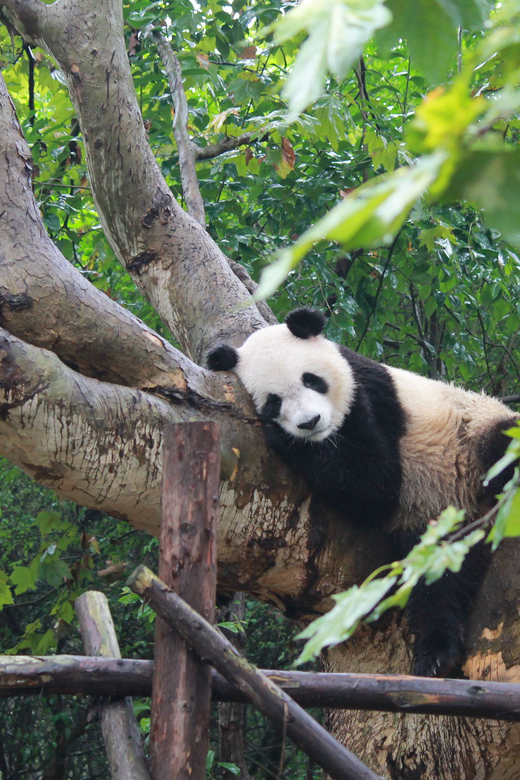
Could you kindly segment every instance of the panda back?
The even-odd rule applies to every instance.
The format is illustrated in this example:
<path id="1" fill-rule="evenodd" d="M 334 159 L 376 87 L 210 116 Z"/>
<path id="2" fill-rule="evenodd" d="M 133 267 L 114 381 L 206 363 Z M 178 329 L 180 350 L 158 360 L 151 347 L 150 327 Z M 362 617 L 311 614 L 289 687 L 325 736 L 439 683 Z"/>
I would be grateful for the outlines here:
<path id="1" fill-rule="evenodd" d="M 502 431 L 515 423 L 518 416 L 496 399 L 481 393 L 464 390 L 453 385 L 423 377 L 404 370 L 388 367 L 400 404 L 405 411 L 407 422 L 406 431 L 400 442 L 402 473 L 402 484 L 399 516 L 396 521 L 397 527 L 413 529 L 424 527 L 428 520 L 436 517 L 450 504 L 466 511 L 469 519 L 486 510 L 501 486 L 497 483 L 492 487 L 493 495 L 483 489 L 482 477 L 493 463 L 503 454 L 508 440 Z"/>

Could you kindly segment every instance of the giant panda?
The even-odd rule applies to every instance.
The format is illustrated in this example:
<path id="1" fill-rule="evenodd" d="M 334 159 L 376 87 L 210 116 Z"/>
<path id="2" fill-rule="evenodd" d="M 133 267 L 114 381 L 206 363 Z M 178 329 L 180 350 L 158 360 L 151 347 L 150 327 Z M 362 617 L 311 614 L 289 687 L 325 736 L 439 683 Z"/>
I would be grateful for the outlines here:
<path id="1" fill-rule="evenodd" d="M 468 520 L 477 518 L 492 506 L 496 496 L 512 473 L 509 469 L 485 487 L 482 477 L 504 451 L 509 440 L 503 431 L 515 423 L 518 416 L 496 399 L 375 362 L 322 336 L 326 318 L 319 311 L 303 308 L 292 312 L 283 324 L 269 326 L 251 334 L 239 349 L 219 344 L 208 353 L 209 369 L 235 372 L 251 395 L 269 441 L 282 458 L 304 477 L 310 489 L 323 495 L 352 524 L 392 534 L 402 556 L 414 545 L 430 519 L 435 518 L 450 504 L 466 510 Z M 486 544 L 472 549 L 459 574 L 449 572 L 429 587 L 420 582 L 414 590 L 407 609 L 409 625 L 414 636 L 414 673 L 423 676 L 454 674 L 460 664 L 466 618 L 489 561 Z"/>

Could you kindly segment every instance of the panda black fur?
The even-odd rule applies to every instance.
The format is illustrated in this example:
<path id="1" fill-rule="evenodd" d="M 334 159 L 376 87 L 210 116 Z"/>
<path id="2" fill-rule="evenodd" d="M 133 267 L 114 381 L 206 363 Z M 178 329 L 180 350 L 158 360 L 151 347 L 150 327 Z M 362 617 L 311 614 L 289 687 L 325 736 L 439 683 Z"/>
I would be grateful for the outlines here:
<path id="1" fill-rule="evenodd" d="M 234 370 L 251 394 L 271 445 L 294 469 L 303 475 L 312 491 L 319 492 L 352 523 L 392 532 L 403 556 L 413 547 L 429 520 L 436 517 L 450 504 L 465 509 L 469 520 L 488 510 L 511 472 L 503 474 L 484 490 L 481 477 L 504 452 L 509 439 L 502 432 L 516 422 L 517 416 L 497 400 L 378 363 L 325 339 L 321 334 L 326 320 L 321 313 L 308 308 L 291 312 L 284 325 L 270 326 L 252 334 L 238 351 L 228 345 L 218 346 L 209 353 L 208 364 L 212 370 Z M 408 618 L 414 637 L 415 674 L 430 676 L 452 672 L 459 662 L 463 646 L 465 622 L 488 563 L 488 550 L 483 545 L 470 552 L 459 574 L 448 573 L 430 587 L 420 584 L 415 588 L 408 606 Z"/>

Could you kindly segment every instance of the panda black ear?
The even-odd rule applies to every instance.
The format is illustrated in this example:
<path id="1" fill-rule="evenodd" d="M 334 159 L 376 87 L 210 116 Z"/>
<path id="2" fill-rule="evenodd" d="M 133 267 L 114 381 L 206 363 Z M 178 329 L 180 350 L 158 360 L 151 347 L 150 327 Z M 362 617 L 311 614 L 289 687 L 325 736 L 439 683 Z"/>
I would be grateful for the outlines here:
<path id="1" fill-rule="evenodd" d="M 300 308 L 290 313 L 286 319 L 286 324 L 293 335 L 302 339 L 307 339 L 312 336 L 316 336 L 323 332 L 326 322 L 326 318 L 322 312 L 308 308 Z"/>
<path id="2" fill-rule="evenodd" d="M 221 345 L 209 351 L 207 358 L 207 366 L 210 370 L 217 371 L 228 371 L 233 369 L 237 365 L 239 357 L 237 350 L 229 345 Z"/>

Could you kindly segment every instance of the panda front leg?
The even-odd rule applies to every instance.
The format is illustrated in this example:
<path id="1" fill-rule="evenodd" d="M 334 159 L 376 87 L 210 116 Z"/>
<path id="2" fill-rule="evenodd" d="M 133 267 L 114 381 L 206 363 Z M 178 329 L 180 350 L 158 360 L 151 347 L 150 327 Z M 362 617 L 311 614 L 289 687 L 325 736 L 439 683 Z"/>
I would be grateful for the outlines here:
<path id="1" fill-rule="evenodd" d="M 490 563 L 490 547 L 483 542 L 470 550 L 459 572 L 448 571 L 438 580 L 428 586 L 421 580 L 413 590 L 406 609 L 410 630 L 414 636 L 414 664 L 413 671 L 414 675 L 430 677 L 453 676 L 460 674 L 463 656 L 466 627 L 474 601 Z"/>

